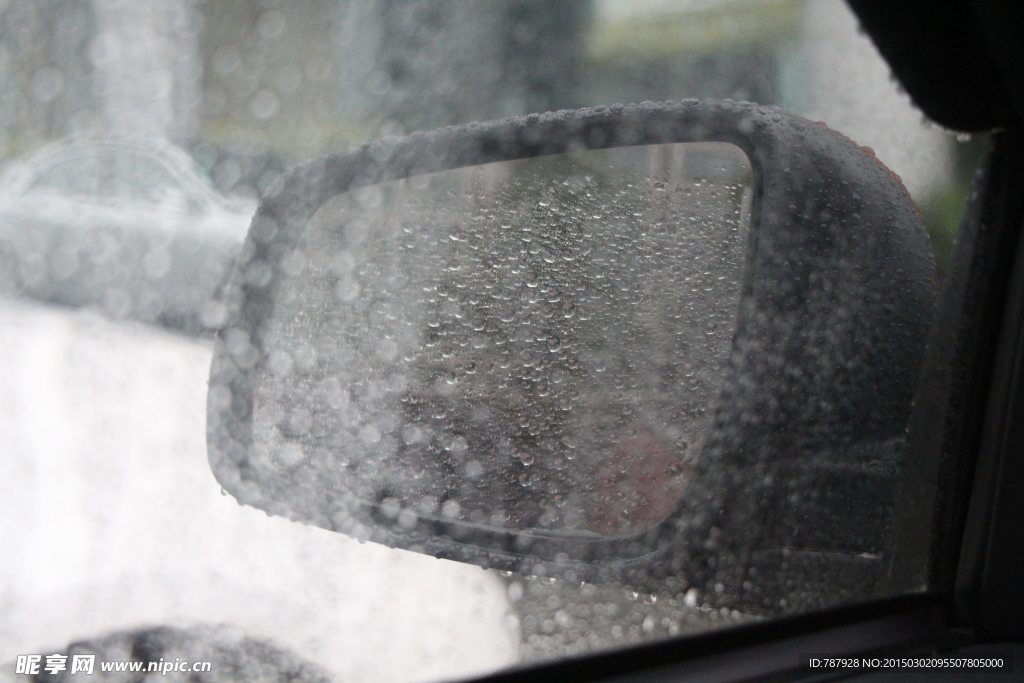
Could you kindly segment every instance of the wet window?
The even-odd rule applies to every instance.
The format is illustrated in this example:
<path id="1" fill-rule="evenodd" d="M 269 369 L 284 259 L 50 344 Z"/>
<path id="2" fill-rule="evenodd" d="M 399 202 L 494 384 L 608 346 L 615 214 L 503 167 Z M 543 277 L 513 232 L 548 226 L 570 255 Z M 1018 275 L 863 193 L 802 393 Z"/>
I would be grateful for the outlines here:
<path id="1" fill-rule="evenodd" d="M 558 110 L 696 98 L 749 102 L 824 123 L 864 147 L 900 179 L 930 235 L 916 261 L 944 269 L 983 139 L 952 135 L 922 118 L 840 0 L 308 0 L 158 0 L 0 0 L 0 383 L 0 666 L 13 671 L 18 655 L 89 652 L 112 661 L 207 656 L 217 666 L 309 680 L 421 681 L 459 679 L 525 663 L 590 653 L 879 596 L 881 583 L 828 592 L 826 579 L 884 565 L 903 443 L 901 425 L 882 433 L 850 420 L 833 434 L 788 442 L 787 424 L 847 411 L 857 387 L 821 380 L 857 368 L 863 356 L 757 355 L 769 341 L 870 348 L 905 328 L 857 332 L 858 303 L 783 255 L 760 264 L 794 274 L 755 293 L 750 272 L 759 161 L 728 143 L 666 144 L 564 153 L 421 174 L 309 200 L 315 207 L 278 273 L 252 258 L 266 232 L 245 241 L 259 201 L 282 191 L 281 173 L 337 150 L 448 126 Z M 754 502 L 703 496 L 697 483 L 717 476 L 718 491 L 739 491 L 711 458 L 756 459 L 754 442 L 708 444 L 724 419 L 777 446 L 815 452 L 779 470 L 748 469 L 742 481 L 760 482 Z M 569 570 L 559 544 L 612 544 L 621 564 L 644 558 L 660 529 L 692 525 L 704 540 L 640 576 Z M 516 569 L 452 561 L 448 546 L 388 548 L 379 533 L 414 533 L 442 527 L 449 547 L 484 532 L 527 554 L 536 539 L 537 564 Z M 235 468 L 207 445 L 207 411 L 250 409 L 254 458 Z M 228 324 L 239 293 L 227 285 L 232 277 L 250 287 L 279 278 L 265 338 Z M 778 530 L 764 547 L 724 547 L 716 520 L 751 502 L 761 511 L 748 525 Z M 828 207 L 798 193 L 779 215 L 814 218 L 835 244 L 846 235 Z M 238 372 L 254 372 L 251 407 L 210 374 L 216 347 Z M 831 275 L 901 272 L 909 263 L 839 261 Z M 818 326 L 786 327 L 793 300 L 827 309 Z M 772 314 L 740 308 L 753 295 L 779 296 Z M 787 417 L 768 427 L 744 416 L 750 406 Z M 763 371 L 758 386 L 732 371 L 753 359 Z M 726 599 L 736 586 L 758 604 L 741 610 Z M 745 562 L 741 577 L 719 564 L 728 551 Z M 795 599 L 805 592 L 826 596 L 813 604 Z M 801 400 L 813 374 L 814 400 Z M 372 525 L 350 514 L 361 505 Z"/>

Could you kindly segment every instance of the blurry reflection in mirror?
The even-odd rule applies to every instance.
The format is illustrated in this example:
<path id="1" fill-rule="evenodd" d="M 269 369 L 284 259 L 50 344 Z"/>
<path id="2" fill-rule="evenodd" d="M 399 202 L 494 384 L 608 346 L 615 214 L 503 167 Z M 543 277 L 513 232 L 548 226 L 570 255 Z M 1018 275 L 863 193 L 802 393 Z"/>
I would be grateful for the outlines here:
<path id="1" fill-rule="evenodd" d="M 576 538 L 624 537 L 652 528 L 672 513 L 686 492 L 688 465 L 700 454 L 735 332 L 752 192 L 751 166 L 740 148 L 724 143 L 689 143 L 589 151 L 457 169 L 354 190 L 331 199 L 313 215 L 295 251 L 285 257 L 254 412 L 255 463 L 301 510 L 317 500 L 323 511 L 354 499 L 377 505 L 381 515 L 408 529 L 423 519 Z M 353 523 L 340 518 L 333 521 L 343 531 Z"/>

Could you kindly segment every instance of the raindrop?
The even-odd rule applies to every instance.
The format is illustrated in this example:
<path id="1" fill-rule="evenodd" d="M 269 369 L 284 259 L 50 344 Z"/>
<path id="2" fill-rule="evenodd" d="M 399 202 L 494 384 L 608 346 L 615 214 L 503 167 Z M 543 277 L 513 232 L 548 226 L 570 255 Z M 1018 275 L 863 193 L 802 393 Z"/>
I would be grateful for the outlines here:
<path id="1" fill-rule="evenodd" d="M 282 13 L 277 11 L 267 11 L 260 19 L 257 26 L 257 30 L 262 37 L 266 39 L 274 39 L 280 37 L 286 28 L 286 19 Z"/>
<path id="2" fill-rule="evenodd" d="M 171 265 L 171 254 L 165 249 L 155 249 L 146 254 L 143 260 L 144 269 L 147 277 L 152 280 L 157 280 L 162 278 L 169 272 Z"/>
<path id="3" fill-rule="evenodd" d="M 397 343 L 393 340 L 389 339 L 384 339 L 377 345 L 376 352 L 377 356 L 381 359 L 389 362 L 393 361 L 397 358 L 399 350 Z"/>
<path id="4" fill-rule="evenodd" d="M 399 526 L 405 529 L 414 529 L 418 521 L 418 517 L 414 511 L 409 509 L 403 509 L 398 514 L 398 519 L 397 519 Z"/>
<path id="5" fill-rule="evenodd" d="M 447 518 L 452 519 L 460 518 L 461 512 L 461 506 L 455 499 L 449 499 L 442 506 L 442 515 Z"/>
<path id="6" fill-rule="evenodd" d="M 246 267 L 245 274 L 245 281 L 257 287 L 264 287 L 269 284 L 273 277 L 273 270 L 270 265 L 262 261 L 258 260 L 252 262 Z"/>
<path id="7" fill-rule="evenodd" d="M 63 91 L 64 85 L 63 75 L 54 67 L 43 67 L 34 73 L 31 80 L 31 88 L 33 96 L 38 102 L 45 104 L 51 102 Z"/>
<path id="8" fill-rule="evenodd" d="M 426 440 L 426 435 L 423 429 L 415 425 L 408 425 L 402 428 L 401 435 L 403 440 L 406 444 L 411 445 L 423 442 Z"/>
<path id="9" fill-rule="evenodd" d="M 381 441 L 381 434 L 378 428 L 372 424 L 368 424 L 360 428 L 358 436 L 363 443 L 369 445 L 375 444 Z"/>
<path id="10" fill-rule="evenodd" d="M 288 442 L 282 446 L 276 457 L 282 466 L 289 468 L 296 466 L 303 460 L 304 456 L 303 450 L 300 444 L 295 442 Z"/>
<path id="11" fill-rule="evenodd" d="M 466 476 L 471 480 L 478 480 L 483 474 L 483 466 L 478 461 L 472 460 L 467 463 L 465 468 Z"/>
<path id="12" fill-rule="evenodd" d="M 361 290 L 359 283 L 351 279 L 346 279 L 338 282 L 334 290 L 337 297 L 342 301 L 349 303 L 353 302 L 359 297 Z"/>
<path id="13" fill-rule="evenodd" d="M 309 372 L 315 368 L 317 360 L 317 353 L 314 347 L 307 344 L 300 344 L 293 349 L 293 357 L 298 368 L 304 372 Z"/>
<path id="14" fill-rule="evenodd" d="M 348 250 L 340 250 L 333 255 L 330 261 L 330 269 L 332 273 L 338 276 L 344 276 L 349 274 L 355 266 L 355 258 Z"/>
<path id="15" fill-rule="evenodd" d="M 254 95 L 250 103 L 250 110 L 254 117 L 261 120 L 265 120 L 274 116 L 278 111 L 280 106 L 280 102 L 278 98 L 274 93 L 267 90 L 261 90 Z"/>
<path id="16" fill-rule="evenodd" d="M 395 519 L 399 514 L 401 510 L 401 503 L 397 499 L 391 498 L 386 498 L 381 504 L 380 508 L 381 514 L 390 519 Z"/>
<path id="17" fill-rule="evenodd" d="M 283 377 L 287 375 L 291 372 L 293 365 L 293 360 L 290 354 L 280 349 L 275 349 L 269 355 L 267 362 L 268 369 L 275 375 L 279 377 Z"/>
<path id="18" fill-rule="evenodd" d="M 227 159 L 217 164 L 213 170 L 213 177 L 214 181 L 218 187 L 225 190 L 229 190 L 235 186 L 239 181 L 241 177 L 241 168 L 238 162 L 233 159 Z"/>

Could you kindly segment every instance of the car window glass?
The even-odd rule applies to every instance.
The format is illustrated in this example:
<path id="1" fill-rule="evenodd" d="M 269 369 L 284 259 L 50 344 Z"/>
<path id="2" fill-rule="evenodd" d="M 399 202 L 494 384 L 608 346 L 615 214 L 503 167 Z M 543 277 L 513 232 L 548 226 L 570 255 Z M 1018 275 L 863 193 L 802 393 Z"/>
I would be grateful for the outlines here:
<path id="1" fill-rule="evenodd" d="M 340 680 L 451 680 L 530 662 L 565 658 L 792 613 L 801 607 L 777 594 L 758 612 L 712 606 L 720 582 L 692 585 L 671 571 L 657 590 L 641 590 L 627 581 L 587 581 L 475 567 L 368 543 L 366 533 L 337 534 L 244 506 L 218 487 L 207 459 L 205 414 L 213 337 L 232 304 L 224 290 L 259 200 L 291 165 L 370 140 L 509 116 L 618 103 L 705 98 L 747 100 L 822 122 L 866 148 L 899 177 L 923 216 L 941 276 L 984 140 L 950 133 L 922 119 L 841 0 L 313 0 L 163 0 L 146 4 L 100 0 L 3 0 L 0 11 L 0 161 L 30 176 L 27 195 L 87 197 L 114 211 L 116 220 L 84 227 L 78 216 L 29 215 L 5 195 L 0 228 L 0 503 L 0 668 L 25 654 L 54 654 L 75 641 L 111 660 L 148 652 L 165 660 L 228 652 L 240 662 Z M 670 183 L 656 164 L 628 166 L 629 194 L 599 212 L 601 180 L 577 158 L 517 176 L 510 164 L 499 193 L 468 171 L 406 181 L 328 201 L 312 222 L 292 272 L 297 300 L 280 309 L 259 420 L 267 440 L 265 472 L 295 490 L 324 473 L 304 466 L 348 458 L 367 467 L 329 474 L 358 482 L 397 526 L 417 514 L 445 517 L 445 487 L 463 487 L 468 503 L 446 511 L 474 523 L 610 536 L 645 531 L 681 493 L 669 482 L 666 501 L 574 508 L 580 448 L 604 448 L 593 467 L 616 492 L 698 459 L 711 416 L 701 412 L 718 392 L 738 320 L 718 316 L 737 295 L 753 175 L 743 154 L 690 148 Z M 886 437 L 880 458 L 850 465 L 863 451 L 845 449 L 818 470 L 797 470 L 771 490 L 766 509 L 843 490 L 849 469 L 862 481 L 891 480 L 902 442 Z M 472 458 L 485 441 L 498 451 L 531 505 L 516 511 L 496 492 L 474 484 L 499 463 Z M 413 460 L 429 451 L 446 462 L 448 478 L 408 480 L 367 455 L 391 450 Z M 220 208 L 208 216 L 155 210 L 197 183 L 208 175 Z M 851 506 L 851 537 L 888 524 L 885 486 Z M 710 227 L 714 253 L 669 232 L 651 212 L 662 207 Z M 531 207 L 532 229 L 501 233 L 501 216 L 530 192 L 552 199 Z M 671 344 L 700 346 L 701 363 L 658 356 L 680 314 L 689 328 Z M 498 344 L 491 334 L 527 317 L 560 323 Z M 495 327 L 479 329 L 481 291 L 503 297 Z M 489 406 L 515 360 L 520 368 L 518 398 Z M 561 242 L 537 236 L 575 212 L 583 216 Z M 631 227 L 583 238 L 600 213 Z M 637 450 L 653 454 L 651 472 L 614 463 Z M 876 549 L 842 549 L 850 563 L 885 561 Z M 245 359 L 252 339 L 227 332 L 223 341 Z M 341 214 L 361 216 L 349 235 L 330 232 Z M 514 248 L 516 260 L 499 270 L 485 254 Z M 410 348 L 421 349 L 408 374 L 391 371 Z M 106 142 L 123 136 L 145 152 L 111 151 Z M 451 386 L 473 388 L 475 402 L 444 396 Z M 837 605 L 874 597 L 868 590 L 834 596 Z M 590 407 L 565 418 L 560 401 L 582 401 Z M 569 356 L 593 378 L 572 384 Z M 498 422 L 525 420 L 515 442 Z M 751 575 L 742 581 L 756 591 L 768 578 Z M 498 225 L 498 234 L 473 232 L 476 224 Z M 310 281 L 321 300 L 300 299 Z M 208 399 L 230 403 L 234 397 L 213 391 Z M 192 157 L 198 174 L 173 160 Z M 406 234 L 407 221 L 432 224 Z M 796 548 L 775 549 L 786 564 Z"/>

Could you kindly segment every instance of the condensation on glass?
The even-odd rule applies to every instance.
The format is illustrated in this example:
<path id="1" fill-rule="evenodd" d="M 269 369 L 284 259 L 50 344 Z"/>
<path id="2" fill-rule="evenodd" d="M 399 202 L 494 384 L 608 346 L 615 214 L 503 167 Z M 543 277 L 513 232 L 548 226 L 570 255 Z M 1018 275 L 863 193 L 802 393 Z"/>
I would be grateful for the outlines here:
<path id="1" fill-rule="evenodd" d="M 202 436 L 209 350 L 204 343 L 125 323 L 132 319 L 204 336 L 226 319 L 215 289 L 241 244 L 256 204 L 198 217 L 153 173 L 131 173 L 101 198 L 101 181 L 128 170 L 94 157 L 91 171 L 55 171 L 25 196 L 0 196 L 0 378 L 4 464 L 0 543 L 16 551 L 0 554 L 8 629 L 0 622 L 0 666 L 15 656 L 141 624 L 225 622 L 247 634 L 277 633 L 281 644 L 323 664 L 340 680 L 449 680 L 540 657 L 560 657 L 720 626 L 739 617 L 707 607 L 696 590 L 640 595 L 620 584 L 574 584 L 545 577 L 508 576 L 367 545 L 263 515 L 216 494 Z M 458 3 L 460 11 L 446 12 L 447 0 L 326 0 L 322 2 L 0 0 L 0 165 L 41 171 L 43 145 L 77 134 L 158 139 L 158 159 L 171 147 L 209 175 L 219 194 L 256 198 L 288 165 L 374 137 L 549 110 L 691 97 L 755 101 L 820 121 L 867 147 L 903 179 L 925 217 L 942 264 L 970 189 L 972 146 L 923 121 L 842 0 L 695 1 L 691 0 L 500 0 Z M 639 289 L 619 292 L 611 275 L 582 291 L 556 286 L 562 300 L 526 303 L 585 338 L 560 354 L 533 338 L 538 358 L 565 372 L 562 359 L 577 353 L 576 376 L 519 387 L 520 405 L 461 399 L 460 391 L 501 392 L 499 372 L 467 374 L 461 354 L 476 353 L 471 319 L 489 299 L 458 300 L 475 280 L 445 268 L 444 255 L 476 255 L 473 226 L 493 223 L 485 199 L 450 189 L 446 208 L 482 206 L 460 242 L 422 215 L 415 233 L 422 254 L 417 283 L 434 277 L 457 295 L 386 286 L 388 274 L 414 262 L 399 242 L 339 235 L 333 262 L 304 244 L 294 278 L 320 278 L 322 304 L 353 323 L 332 342 L 351 351 L 348 365 L 331 362 L 320 340 L 342 324 L 301 302 L 279 312 L 279 339 L 257 412 L 268 481 L 299 485 L 320 473 L 378 502 L 398 525 L 424 513 L 487 525 L 500 510 L 532 530 L 544 513 L 470 497 L 480 441 L 459 442 L 453 425 L 483 416 L 492 456 L 513 476 L 504 486 L 525 501 L 559 501 L 544 488 L 584 476 L 581 445 L 554 450 L 561 438 L 606 411 L 617 426 L 582 433 L 596 447 L 624 434 L 620 454 L 647 447 L 686 463 L 700 449 L 700 416 L 666 412 L 668 389 L 640 383 L 664 368 L 693 384 L 686 406 L 713 395 L 714 368 L 666 367 L 646 343 L 672 328 L 643 318 L 701 301 L 620 304 L 635 317 L 600 318 L 648 284 L 675 277 L 655 251 L 622 280 Z M 742 199 L 721 200 L 729 179 L 688 151 L 677 183 L 728 215 Z M 563 511 L 544 533 L 618 534 L 647 525 L 640 508 L 607 507 L 568 532 Z M 607 254 L 603 273 L 627 272 L 630 249 L 604 218 L 569 223 L 604 237 L 579 263 Z M 642 246 L 687 247 L 666 239 L 620 204 L 605 212 Z M 448 471 L 404 479 L 378 457 L 408 464 L 417 449 L 450 464 Z M 547 262 L 514 232 L 488 233 L 491 244 L 516 244 L 522 264 L 550 273 L 572 262 Z M 591 320 L 555 318 L 559 305 L 605 292 L 605 307 L 591 303 Z M 683 260 L 673 291 L 680 297 L 708 272 Z M 513 281 L 510 261 L 489 291 L 548 294 Z M 386 317 L 405 300 L 421 303 L 404 328 Z M 666 486 L 664 508 L 685 491 L 686 472 Z M 694 235 L 687 213 L 712 215 L 680 204 L 677 232 Z M 639 163 L 634 191 L 658 198 Z M 397 352 L 406 337 L 423 352 L 407 363 Z M 569 411 L 556 410 L 571 381 L 579 395 Z M 805 493 L 794 480 L 777 482 L 780 498 Z M 402 397 L 454 410 L 437 418 Z M 598 201 L 560 186 L 571 207 Z M 69 307 L 100 311 L 121 322 L 107 325 Z M 554 406 L 559 421 L 530 423 L 528 417 Z M 635 481 L 612 473 L 611 483 L 626 497 Z M 526 370 L 518 337 L 503 347 Z M 506 434 L 522 414 L 529 424 L 514 438 Z M 304 409 L 289 410 L 286 392 L 294 392 Z M 450 341 L 427 348 L 428 332 Z M 648 430 L 627 431 L 637 415 Z M 83 211 L 77 195 L 98 199 Z M 602 373 L 590 361 L 608 356 Z M 404 183 L 406 196 L 422 178 Z"/>
<path id="2" fill-rule="evenodd" d="M 360 189 L 331 198 L 313 215 L 296 250 L 284 258 L 285 275 L 265 341 L 267 361 L 256 396 L 253 430 L 257 466 L 297 487 L 310 485 L 377 505 L 394 523 L 410 527 L 423 517 L 580 538 L 635 535 L 671 515 L 685 492 L 689 464 L 701 451 L 734 335 L 749 218 L 752 173 L 746 156 L 734 145 L 702 142 L 583 152 L 464 168 Z"/>

